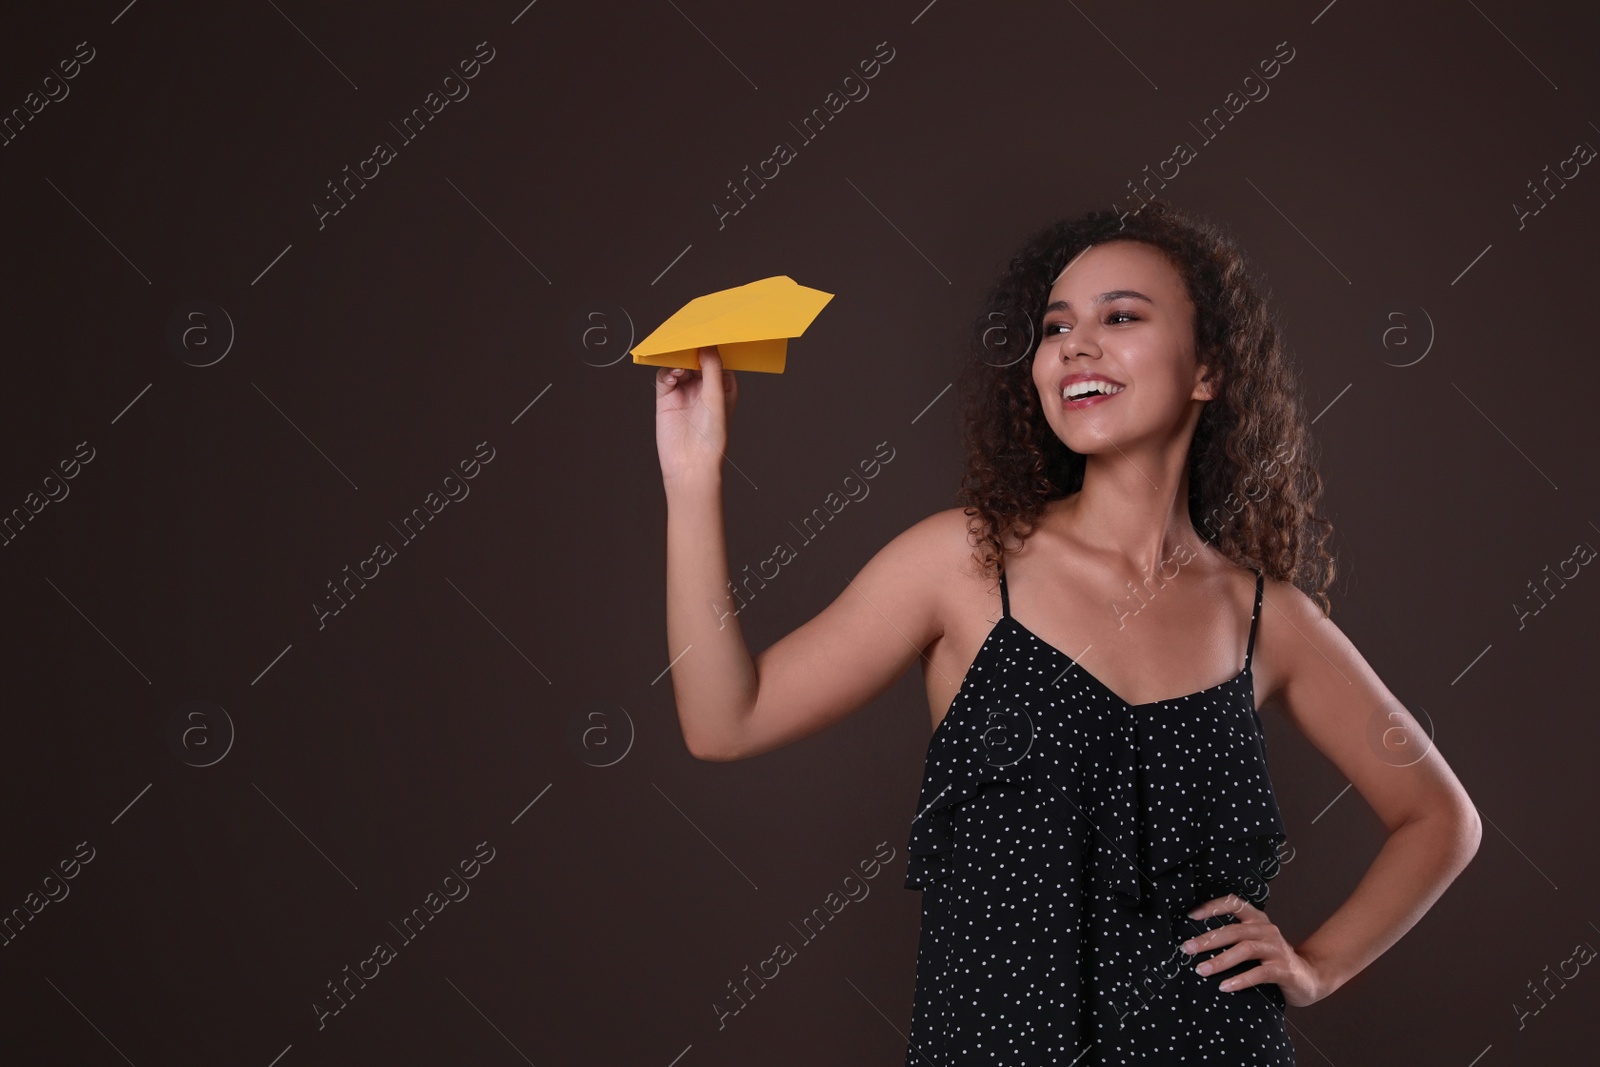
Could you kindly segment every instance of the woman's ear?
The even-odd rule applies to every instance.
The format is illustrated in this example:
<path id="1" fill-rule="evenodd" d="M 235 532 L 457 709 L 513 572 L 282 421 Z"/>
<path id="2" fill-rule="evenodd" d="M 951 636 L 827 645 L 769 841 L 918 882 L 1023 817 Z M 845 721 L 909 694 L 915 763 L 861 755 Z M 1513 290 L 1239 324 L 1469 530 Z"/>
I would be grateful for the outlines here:
<path id="1" fill-rule="evenodd" d="M 1208 401 L 1216 399 L 1220 393 L 1221 381 L 1221 374 L 1220 369 L 1210 365 L 1202 364 L 1198 369 L 1196 384 L 1191 398 Z"/>

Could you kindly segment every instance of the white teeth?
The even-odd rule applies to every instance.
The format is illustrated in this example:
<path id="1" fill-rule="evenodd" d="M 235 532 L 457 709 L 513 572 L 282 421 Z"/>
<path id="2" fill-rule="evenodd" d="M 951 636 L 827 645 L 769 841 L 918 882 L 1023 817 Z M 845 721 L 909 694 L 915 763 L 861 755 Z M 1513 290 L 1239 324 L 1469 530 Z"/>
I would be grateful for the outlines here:
<path id="1" fill-rule="evenodd" d="M 1098 394 L 1113 395 L 1123 390 L 1123 386 L 1117 385 L 1101 380 L 1079 380 L 1068 385 L 1062 391 L 1062 400 L 1077 399 L 1089 394 Z"/>

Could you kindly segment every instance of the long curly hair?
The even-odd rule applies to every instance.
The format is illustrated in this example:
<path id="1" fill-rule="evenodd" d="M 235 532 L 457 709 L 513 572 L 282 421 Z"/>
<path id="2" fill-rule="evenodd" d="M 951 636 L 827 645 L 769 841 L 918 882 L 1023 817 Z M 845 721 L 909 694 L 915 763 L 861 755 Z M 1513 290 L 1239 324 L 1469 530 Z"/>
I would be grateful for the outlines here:
<path id="1" fill-rule="evenodd" d="M 1335 559 L 1326 549 L 1333 523 L 1315 512 L 1324 486 L 1311 454 L 1313 443 L 1295 372 L 1261 282 L 1234 241 L 1215 224 L 1155 198 L 1133 213 L 1099 210 L 1049 224 L 1030 237 L 1008 262 L 972 326 L 970 352 L 960 374 L 967 467 L 956 499 L 968 516 L 982 519 L 970 532 L 985 572 L 998 577 L 1010 538 L 1019 544 L 1031 534 L 1047 502 L 1074 493 L 1082 487 L 1086 457 L 1069 449 L 1047 423 L 1031 373 L 1045 301 L 1060 271 L 1086 248 L 1113 240 L 1136 240 L 1164 252 L 1180 273 L 1195 309 L 1196 352 L 1200 362 L 1221 371 L 1219 394 L 1204 405 L 1191 441 L 1188 462 L 1190 520 L 1199 534 L 1229 560 L 1300 588 L 1331 616 L 1327 590 L 1335 574 Z"/>

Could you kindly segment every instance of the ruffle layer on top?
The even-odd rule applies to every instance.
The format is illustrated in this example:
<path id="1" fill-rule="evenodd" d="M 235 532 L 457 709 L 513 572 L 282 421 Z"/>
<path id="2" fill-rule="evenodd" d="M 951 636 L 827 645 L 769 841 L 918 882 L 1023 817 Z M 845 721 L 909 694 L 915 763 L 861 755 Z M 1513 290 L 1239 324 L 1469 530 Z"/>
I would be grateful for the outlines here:
<path id="1" fill-rule="evenodd" d="M 1249 670 L 1224 684 L 1177 700 L 1121 708 L 1110 729 L 1111 765 L 1082 770 L 1098 782 L 1093 798 L 1083 797 L 1077 775 L 1029 754 L 1034 724 L 985 722 L 964 699 L 952 707 L 930 741 L 926 774 L 908 844 L 907 889 L 923 889 L 950 876 L 955 852 L 952 818 L 957 809 L 997 783 L 1035 784 L 1062 819 L 1087 819 L 1093 880 L 1137 908 L 1176 914 L 1212 897 L 1236 891 L 1259 906 L 1267 897 L 1266 883 L 1278 874 L 1278 850 L 1287 838 L 1270 781 L 1259 717 L 1254 708 Z M 1224 739 L 1227 751 L 1215 751 L 1217 737 Z M 1078 724 L 1069 721 L 1055 728 L 1073 730 Z"/>

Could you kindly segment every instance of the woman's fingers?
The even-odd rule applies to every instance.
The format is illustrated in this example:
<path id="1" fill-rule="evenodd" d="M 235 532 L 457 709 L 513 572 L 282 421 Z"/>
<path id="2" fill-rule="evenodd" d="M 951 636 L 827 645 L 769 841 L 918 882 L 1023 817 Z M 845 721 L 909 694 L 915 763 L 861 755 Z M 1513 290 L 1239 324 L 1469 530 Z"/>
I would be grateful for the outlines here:
<path id="1" fill-rule="evenodd" d="M 700 382 L 698 391 L 689 389 L 690 399 L 701 399 L 709 409 L 731 413 L 738 398 L 737 380 L 733 372 L 722 367 L 720 353 L 715 346 L 701 347 L 696 354 L 700 368 L 659 368 L 655 377 L 656 395 L 662 397 L 696 380 Z"/>
<path id="2" fill-rule="evenodd" d="M 1243 923 L 1230 923 L 1222 927 L 1196 935 L 1183 942 L 1180 947 L 1185 953 L 1192 954 L 1208 951 L 1233 943 L 1249 934 Z"/>
<path id="3" fill-rule="evenodd" d="M 1233 992 L 1266 984 L 1278 984 L 1286 1003 L 1297 1007 L 1312 1004 L 1326 996 L 1329 983 L 1319 972 L 1318 965 L 1289 944 L 1264 910 L 1235 894 L 1206 901 L 1186 914 L 1196 920 L 1227 913 L 1239 920 L 1196 935 L 1181 944 L 1181 950 L 1190 954 L 1223 949 L 1195 966 L 1201 976 L 1217 975 L 1252 960 L 1257 964 L 1219 983 L 1219 991 Z"/>
<path id="4" fill-rule="evenodd" d="M 699 348 L 698 353 L 700 368 L 700 375 L 708 401 L 716 403 L 722 402 L 726 384 L 719 351 L 713 346 Z"/>
<path id="5" fill-rule="evenodd" d="M 685 383 L 689 377 L 697 373 L 693 370 L 688 368 L 660 368 L 656 376 L 657 395 L 665 395 L 673 391 L 680 385 Z"/>
<path id="6" fill-rule="evenodd" d="M 1208 902 L 1190 915 L 1207 913 L 1220 914 L 1248 912 L 1242 919 L 1192 937 L 1180 945 L 1181 951 L 1191 954 L 1221 950 L 1195 967 L 1197 974 L 1207 976 L 1228 970 L 1250 960 L 1257 960 L 1260 967 L 1282 955 L 1287 946 L 1278 927 L 1272 923 L 1266 913 L 1246 902 L 1237 910 L 1226 905 L 1238 899 L 1231 897 Z M 1224 984 L 1223 989 L 1237 989 L 1241 983 L 1237 977 Z"/>
<path id="7" fill-rule="evenodd" d="M 1263 914 L 1245 899 L 1237 894 L 1230 894 L 1225 896 L 1211 899 L 1192 909 L 1187 914 L 1189 918 L 1199 920 L 1217 914 L 1232 913 L 1238 916 L 1246 916 L 1251 913 Z"/>
<path id="8" fill-rule="evenodd" d="M 1273 932 L 1257 931 L 1246 931 L 1254 936 L 1242 938 L 1225 951 L 1197 966 L 1197 972 L 1203 975 L 1219 973 L 1251 959 L 1266 962 L 1274 955 L 1273 946 L 1277 941 L 1275 927 Z"/>

